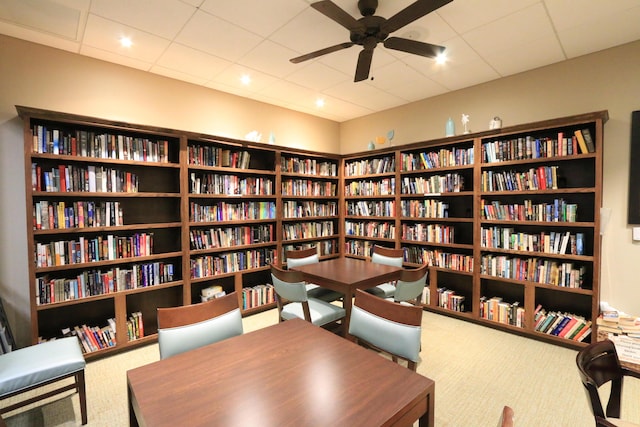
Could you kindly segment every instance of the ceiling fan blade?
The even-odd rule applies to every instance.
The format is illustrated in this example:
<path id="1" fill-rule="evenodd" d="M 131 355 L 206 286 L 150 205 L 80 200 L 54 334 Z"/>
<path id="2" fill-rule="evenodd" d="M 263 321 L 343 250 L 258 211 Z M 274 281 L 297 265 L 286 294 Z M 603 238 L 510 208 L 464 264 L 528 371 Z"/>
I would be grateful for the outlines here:
<path id="1" fill-rule="evenodd" d="M 373 49 L 364 48 L 360 53 L 358 59 L 354 81 L 355 82 L 366 80 L 369 76 L 370 68 L 372 61 L 373 53 Z"/>
<path id="2" fill-rule="evenodd" d="M 355 32 L 360 32 L 365 30 L 365 26 L 330 0 L 323 0 L 311 4 L 311 6 L 318 11 L 339 24 L 349 30 Z"/>
<path id="3" fill-rule="evenodd" d="M 432 58 L 436 57 L 444 51 L 445 47 L 403 38 L 395 37 L 388 37 L 383 43 L 384 47 L 409 53 Z"/>
<path id="4" fill-rule="evenodd" d="M 388 34 L 389 34 L 420 18 L 452 1 L 453 0 L 419 0 L 415 2 L 391 17 L 382 26 L 382 30 Z"/>
<path id="5" fill-rule="evenodd" d="M 340 44 L 329 47 L 312 52 L 301 56 L 290 59 L 290 62 L 295 63 L 299 63 L 311 59 L 330 53 L 344 49 L 349 48 L 355 44 L 351 42 L 346 42 Z"/>

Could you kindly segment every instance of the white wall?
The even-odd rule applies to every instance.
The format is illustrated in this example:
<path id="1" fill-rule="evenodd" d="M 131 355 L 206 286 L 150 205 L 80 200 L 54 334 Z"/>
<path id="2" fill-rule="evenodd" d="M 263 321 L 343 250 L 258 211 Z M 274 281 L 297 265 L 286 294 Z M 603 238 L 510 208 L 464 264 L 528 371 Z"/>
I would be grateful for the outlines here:
<path id="1" fill-rule="evenodd" d="M 640 269 L 640 244 L 631 241 L 631 227 L 627 225 L 627 203 L 629 172 L 630 125 L 632 111 L 640 109 L 640 41 L 632 43 L 542 68 L 400 107 L 340 124 L 340 133 L 342 154 L 366 150 L 367 143 L 377 135 L 385 135 L 390 128 L 395 130 L 394 144 L 398 145 L 444 137 L 446 119 L 451 116 L 455 121 L 456 129 L 460 134 L 462 113 L 470 115 L 469 130 L 474 131 L 488 130 L 490 119 L 496 115 L 502 118 L 504 126 L 512 125 L 608 109 L 610 119 L 604 127 L 603 207 L 611 211 L 611 216 L 603 237 L 602 273 L 601 299 L 628 313 L 640 316 Z"/>

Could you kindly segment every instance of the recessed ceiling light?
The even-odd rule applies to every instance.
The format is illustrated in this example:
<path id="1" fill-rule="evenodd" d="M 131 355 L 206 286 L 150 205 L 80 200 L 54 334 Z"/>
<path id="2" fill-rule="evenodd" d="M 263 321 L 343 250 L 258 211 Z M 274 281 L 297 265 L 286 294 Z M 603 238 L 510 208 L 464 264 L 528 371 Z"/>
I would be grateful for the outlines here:
<path id="1" fill-rule="evenodd" d="M 240 80 L 241 80 L 242 84 L 247 85 L 249 85 L 251 83 L 251 79 L 250 76 L 245 74 L 244 76 L 243 74 Z"/>
<path id="2" fill-rule="evenodd" d="M 438 54 L 436 58 L 435 59 L 437 64 L 444 64 L 447 60 L 447 56 L 445 52 Z"/>
<path id="3" fill-rule="evenodd" d="M 133 45 L 132 41 L 129 37 L 123 36 L 120 39 L 120 43 L 122 47 L 129 48 Z"/>
<path id="4" fill-rule="evenodd" d="M 316 101 L 316 107 L 320 108 L 324 107 L 325 104 L 325 100 L 321 98 L 318 98 Z"/>

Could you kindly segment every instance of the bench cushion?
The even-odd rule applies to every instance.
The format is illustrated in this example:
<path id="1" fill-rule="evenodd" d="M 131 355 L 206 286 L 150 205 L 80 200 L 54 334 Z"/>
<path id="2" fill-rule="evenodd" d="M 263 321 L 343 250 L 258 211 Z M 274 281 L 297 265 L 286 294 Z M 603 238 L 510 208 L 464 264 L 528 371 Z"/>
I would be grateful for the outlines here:
<path id="1" fill-rule="evenodd" d="M 0 356 L 0 396 L 11 393 L 49 381 L 81 370 L 85 368 L 85 362 L 77 337 L 66 337 L 16 350 Z"/>

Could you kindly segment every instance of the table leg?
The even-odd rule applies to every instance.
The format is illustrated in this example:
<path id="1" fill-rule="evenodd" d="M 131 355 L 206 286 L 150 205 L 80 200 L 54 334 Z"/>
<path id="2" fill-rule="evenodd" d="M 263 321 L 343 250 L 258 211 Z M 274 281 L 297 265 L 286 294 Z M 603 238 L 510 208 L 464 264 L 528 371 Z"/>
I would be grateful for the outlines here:
<path id="1" fill-rule="evenodd" d="M 129 426 L 132 427 L 139 427 L 139 425 L 135 412 L 133 401 L 134 398 L 131 390 L 129 386 L 127 388 L 128 395 L 128 399 L 129 421 Z"/>
<path id="2" fill-rule="evenodd" d="M 420 417 L 419 422 L 419 427 L 434 427 L 435 424 L 434 399 L 433 393 L 428 393 L 426 397 L 427 399 L 427 412 Z"/>
<path id="3" fill-rule="evenodd" d="M 352 337 L 348 334 L 349 329 L 349 325 L 351 312 L 353 302 L 353 296 L 349 292 L 345 292 L 343 300 L 343 307 L 345 310 L 345 317 L 343 321 L 343 337 L 352 340 Z"/>

